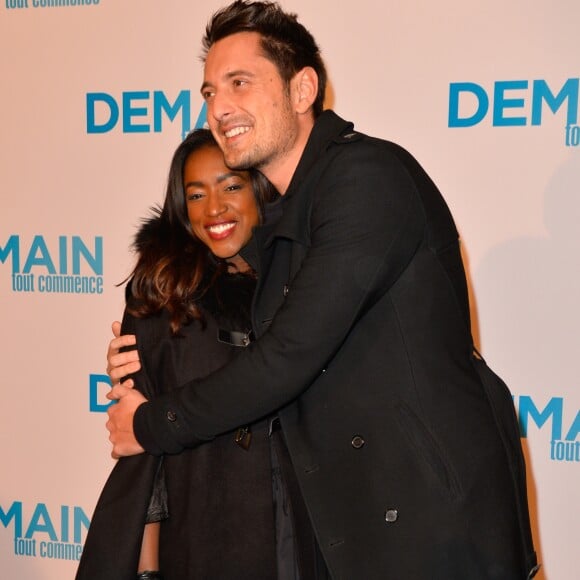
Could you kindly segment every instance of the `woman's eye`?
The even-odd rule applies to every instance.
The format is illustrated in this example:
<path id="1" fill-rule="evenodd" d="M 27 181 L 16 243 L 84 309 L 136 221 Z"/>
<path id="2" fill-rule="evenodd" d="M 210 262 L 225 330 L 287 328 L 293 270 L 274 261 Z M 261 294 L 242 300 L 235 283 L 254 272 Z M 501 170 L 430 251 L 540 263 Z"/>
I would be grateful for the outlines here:
<path id="1" fill-rule="evenodd" d="M 188 193 L 186 197 L 187 201 L 195 201 L 201 199 L 203 196 L 203 194 L 199 193 Z"/>
<path id="2" fill-rule="evenodd" d="M 228 192 L 237 191 L 243 188 L 241 184 L 230 184 L 232 185 L 228 185 L 224 190 Z"/>

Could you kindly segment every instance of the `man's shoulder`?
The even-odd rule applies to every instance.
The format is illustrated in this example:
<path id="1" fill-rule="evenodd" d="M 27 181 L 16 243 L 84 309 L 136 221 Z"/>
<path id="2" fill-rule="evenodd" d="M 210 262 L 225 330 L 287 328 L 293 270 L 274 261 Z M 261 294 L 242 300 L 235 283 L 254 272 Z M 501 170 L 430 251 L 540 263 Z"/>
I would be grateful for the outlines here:
<path id="1" fill-rule="evenodd" d="M 397 156 L 403 158 L 412 156 L 404 147 L 394 141 L 389 140 L 385 138 L 372 135 L 357 129 L 353 123 L 345 120 L 340 117 L 332 110 L 327 110 L 321 116 L 317 122 L 322 133 L 325 133 L 328 141 L 329 149 L 333 149 L 333 145 L 340 145 L 352 146 L 356 150 L 362 149 L 368 151 L 371 155 L 373 151 L 380 154 Z M 351 147 L 345 147 L 345 151 L 349 151 Z"/>
<path id="2" fill-rule="evenodd" d="M 358 131 L 353 128 L 335 136 L 327 150 L 331 163 L 340 165 L 343 170 L 370 167 L 374 165 L 382 166 L 386 170 L 391 170 L 396 167 L 405 168 L 419 164 L 411 153 L 398 143 Z"/>

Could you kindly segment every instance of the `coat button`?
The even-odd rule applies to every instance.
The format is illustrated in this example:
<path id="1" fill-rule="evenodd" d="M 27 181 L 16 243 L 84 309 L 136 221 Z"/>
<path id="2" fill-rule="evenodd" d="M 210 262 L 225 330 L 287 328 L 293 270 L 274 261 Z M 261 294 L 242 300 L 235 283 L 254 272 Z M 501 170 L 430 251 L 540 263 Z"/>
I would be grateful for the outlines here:
<path id="1" fill-rule="evenodd" d="M 283 290 L 283 296 L 286 297 L 288 296 L 289 291 L 289 287 L 288 285 L 284 285 Z"/>
<path id="2" fill-rule="evenodd" d="M 385 521 L 388 523 L 393 523 L 397 521 L 398 517 L 398 510 L 396 509 L 387 509 L 385 512 Z"/>
<path id="3" fill-rule="evenodd" d="M 168 421 L 173 422 L 174 422 L 177 420 L 177 416 L 175 412 L 171 411 L 168 411 L 166 415 Z"/>
<path id="4" fill-rule="evenodd" d="M 351 444 L 354 449 L 358 449 L 362 448 L 365 444 L 365 441 L 362 436 L 356 435 L 351 439 Z"/>

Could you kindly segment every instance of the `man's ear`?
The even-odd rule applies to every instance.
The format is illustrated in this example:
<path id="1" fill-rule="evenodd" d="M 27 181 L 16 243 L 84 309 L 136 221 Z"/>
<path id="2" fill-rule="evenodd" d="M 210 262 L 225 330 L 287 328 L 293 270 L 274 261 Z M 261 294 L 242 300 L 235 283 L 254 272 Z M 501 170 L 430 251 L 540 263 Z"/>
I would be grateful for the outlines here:
<path id="1" fill-rule="evenodd" d="M 311 67 L 303 67 L 294 77 L 291 82 L 292 86 L 294 105 L 295 109 L 298 114 L 303 114 L 309 111 L 317 97 L 318 91 L 318 76 L 315 70 Z"/>

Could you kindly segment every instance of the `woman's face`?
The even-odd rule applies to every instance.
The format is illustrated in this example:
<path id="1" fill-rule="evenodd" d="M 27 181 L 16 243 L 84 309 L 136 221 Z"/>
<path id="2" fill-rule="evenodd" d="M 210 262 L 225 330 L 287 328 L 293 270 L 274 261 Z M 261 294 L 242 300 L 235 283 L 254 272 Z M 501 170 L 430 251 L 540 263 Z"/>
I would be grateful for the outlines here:
<path id="1" fill-rule="evenodd" d="M 248 172 L 230 170 L 225 164 L 223 154 L 217 146 L 206 146 L 190 154 L 184 165 L 183 176 L 185 196 L 189 218 L 194 234 L 218 257 L 230 261 L 240 270 L 247 270 L 247 265 L 238 254 L 240 250 L 251 238 L 252 228 L 259 223 L 259 214 Z"/>

